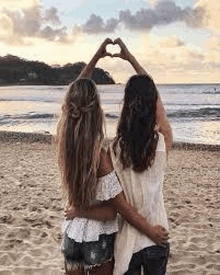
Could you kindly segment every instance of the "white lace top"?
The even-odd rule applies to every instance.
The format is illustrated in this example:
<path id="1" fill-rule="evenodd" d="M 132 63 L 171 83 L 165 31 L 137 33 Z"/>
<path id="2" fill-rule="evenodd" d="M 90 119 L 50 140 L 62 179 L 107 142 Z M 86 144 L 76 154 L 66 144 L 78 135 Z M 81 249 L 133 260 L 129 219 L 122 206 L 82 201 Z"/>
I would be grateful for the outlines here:
<path id="1" fill-rule="evenodd" d="M 118 221 L 118 217 L 114 220 L 110 221 L 98 221 L 85 218 L 77 218 L 70 220 L 64 222 L 64 228 L 63 228 L 66 232 L 69 238 L 73 239 L 77 242 L 84 242 L 95 241 L 99 240 L 99 235 L 104 234 L 111 234 L 119 230 Z M 99 182 L 98 185 L 96 198 L 97 202 L 106 201 L 114 197 L 123 191 L 121 187 L 117 177 L 114 171 L 104 176 L 99 178 Z"/>

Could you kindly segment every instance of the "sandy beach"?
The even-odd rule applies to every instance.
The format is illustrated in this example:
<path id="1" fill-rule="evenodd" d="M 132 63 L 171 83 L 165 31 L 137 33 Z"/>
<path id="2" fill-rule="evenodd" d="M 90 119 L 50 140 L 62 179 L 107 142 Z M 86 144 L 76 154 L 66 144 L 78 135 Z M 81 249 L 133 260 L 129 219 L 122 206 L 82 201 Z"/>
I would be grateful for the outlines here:
<path id="1" fill-rule="evenodd" d="M 1 132 L 0 137 L 0 185 L 0 275 L 38 275 L 42 274 L 55 275 L 63 274 L 63 259 L 59 249 L 61 241 L 61 226 L 63 219 L 63 211 L 61 197 L 61 189 L 59 183 L 59 175 L 55 157 L 55 152 L 49 135 L 17 134 Z M 205 275 L 215 275 L 220 274 L 220 197 L 219 193 L 220 185 L 220 148 L 216 146 L 198 146 L 179 144 L 175 144 L 170 153 L 164 187 L 164 196 L 166 208 L 170 224 L 171 248 L 171 256 L 168 264 L 167 275 L 186 275 L 190 274 Z"/>

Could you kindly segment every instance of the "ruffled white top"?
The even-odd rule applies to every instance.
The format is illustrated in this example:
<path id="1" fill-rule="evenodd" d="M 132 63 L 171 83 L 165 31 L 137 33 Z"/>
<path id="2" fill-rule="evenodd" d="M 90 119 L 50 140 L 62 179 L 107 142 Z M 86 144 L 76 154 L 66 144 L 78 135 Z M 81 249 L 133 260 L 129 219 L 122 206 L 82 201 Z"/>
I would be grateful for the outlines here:
<path id="1" fill-rule="evenodd" d="M 83 242 L 98 241 L 101 234 L 107 234 L 109 235 L 118 231 L 119 230 L 118 221 L 118 216 L 115 220 L 107 221 L 99 221 L 83 218 L 76 217 L 72 220 L 65 221 L 63 227 L 67 234 L 69 238 L 73 239 L 77 242 Z M 98 185 L 96 197 L 96 202 L 100 202 L 109 200 L 109 199 L 113 198 L 123 191 L 115 172 L 113 170 L 112 172 L 98 179 Z"/>

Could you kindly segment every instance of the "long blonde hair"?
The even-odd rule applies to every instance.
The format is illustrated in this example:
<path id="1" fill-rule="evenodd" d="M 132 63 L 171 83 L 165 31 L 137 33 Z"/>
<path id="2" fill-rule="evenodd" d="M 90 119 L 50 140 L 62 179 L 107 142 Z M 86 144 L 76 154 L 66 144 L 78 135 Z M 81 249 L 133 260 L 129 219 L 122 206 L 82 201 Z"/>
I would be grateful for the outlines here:
<path id="1" fill-rule="evenodd" d="M 58 123 L 57 130 L 58 163 L 60 168 L 63 190 L 68 202 L 68 205 L 74 207 L 78 210 L 84 210 L 89 208 L 94 200 L 97 187 L 97 171 L 99 164 L 99 157 L 104 136 L 103 133 L 103 112 L 101 108 L 99 96 L 95 83 L 89 79 L 78 79 L 70 85 L 66 94 L 62 110 L 62 114 Z"/>

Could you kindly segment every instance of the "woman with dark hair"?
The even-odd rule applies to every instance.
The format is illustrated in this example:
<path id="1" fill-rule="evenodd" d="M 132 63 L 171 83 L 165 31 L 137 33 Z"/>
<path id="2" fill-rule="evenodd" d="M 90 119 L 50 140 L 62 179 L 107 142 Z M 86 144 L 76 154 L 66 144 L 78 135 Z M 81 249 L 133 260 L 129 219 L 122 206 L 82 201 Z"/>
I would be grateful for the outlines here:
<path id="1" fill-rule="evenodd" d="M 156 127 L 156 111 L 158 94 L 155 86 L 151 78 L 147 75 L 134 75 L 129 80 L 125 88 L 124 103 L 117 130 L 117 135 L 115 143 L 119 142 L 121 148 L 120 159 L 123 165 L 123 169 L 127 168 L 131 166 L 134 171 L 138 172 L 142 172 L 150 167 L 154 161 L 157 144 L 159 137 Z"/>
<path id="2" fill-rule="evenodd" d="M 115 235 L 118 230 L 118 221 L 116 217 L 118 211 L 123 218 L 155 242 L 161 244 L 167 242 L 168 236 L 163 227 L 159 225 L 149 226 L 145 218 L 139 214 L 137 210 L 126 201 L 124 194 L 112 165 L 110 158 L 103 148 L 103 113 L 101 107 L 98 91 L 94 82 L 89 79 L 96 64 L 100 58 L 111 55 L 106 52 L 106 46 L 113 43 L 110 39 L 106 39 L 102 44 L 90 62 L 83 70 L 77 80 L 70 84 L 67 91 L 62 108 L 62 113 L 57 126 L 57 140 L 58 160 L 64 194 L 67 210 L 66 212 L 67 220 L 64 226 L 64 233 L 62 245 L 62 251 L 64 256 L 65 270 L 65 275 L 79 275 L 90 274 L 111 275 L 113 271 L 113 261 L 114 243 Z"/>
<path id="3" fill-rule="evenodd" d="M 121 53 L 113 56 L 122 58 L 130 62 L 138 74 L 129 79 L 125 88 L 124 101 L 117 129 L 117 133 L 116 137 L 110 146 L 111 157 L 113 165 L 119 179 L 127 200 L 132 206 L 136 208 L 141 215 L 145 217 L 147 221 L 151 226 L 160 225 L 168 232 L 168 222 L 165 210 L 162 190 L 167 157 L 172 143 L 172 132 L 156 87 L 152 79 L 130 53 L 120 38 L 115 41 L 121 48 Z M 129 275 L 140 274 L 142 267 L 145 275 L 164 275 L 166 272 L 166 267 L 169 254 L 169 243 L 167 242 L 160 244 L 156 243 L 146 235 L 142 234 L 128 223 L 125 220 L 120 230 L 117 234 L 115 245 L 115 264 L 114 275 Z"/>

